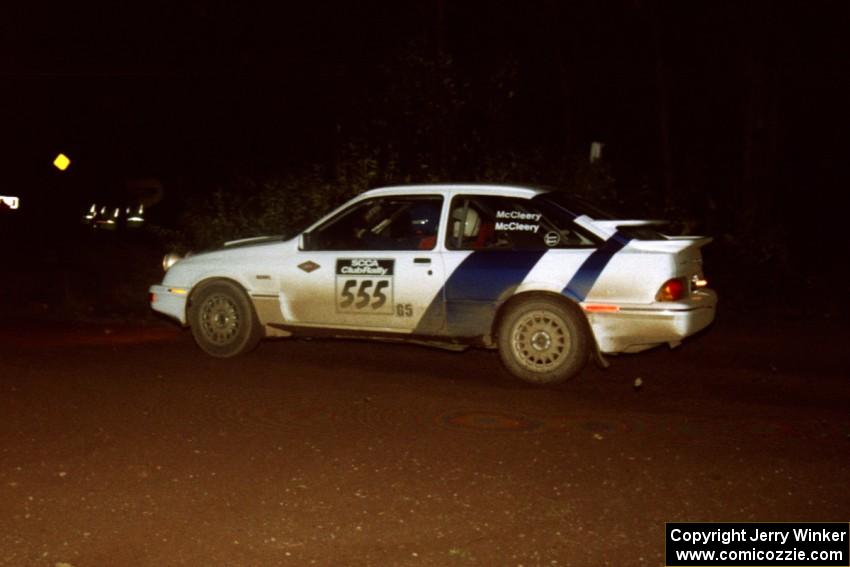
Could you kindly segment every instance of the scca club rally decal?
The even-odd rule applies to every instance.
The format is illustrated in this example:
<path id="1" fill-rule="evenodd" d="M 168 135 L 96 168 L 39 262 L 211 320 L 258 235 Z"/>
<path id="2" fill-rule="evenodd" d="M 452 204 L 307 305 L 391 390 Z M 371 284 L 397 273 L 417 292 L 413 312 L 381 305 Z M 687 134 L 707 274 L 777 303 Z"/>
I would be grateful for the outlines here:
<path id="1" fill-rule="evenodd" d="M 394 260 L 390 259 L 362 258 L 342 258 L 337 260 L 336 267 L 336 310 L 340 313 L 367 314 L 393 314 L 393 278 Z"/>

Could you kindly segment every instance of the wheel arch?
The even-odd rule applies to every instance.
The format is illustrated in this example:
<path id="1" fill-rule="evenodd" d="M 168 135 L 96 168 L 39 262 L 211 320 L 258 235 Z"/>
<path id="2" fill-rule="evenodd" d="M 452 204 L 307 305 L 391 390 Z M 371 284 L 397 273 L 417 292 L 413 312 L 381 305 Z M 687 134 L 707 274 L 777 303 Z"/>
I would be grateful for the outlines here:
<path id="1" fill-rule="evenodd" d="M 236 280 L 225 277 L 211 277 L 200 281 L 192 288 L 187 299 L 187 320 L 196 344 L 209 354 L 219 358 L 227 358 L 245 353 L 253 350 L 264 336 L 263 327 L 258 319 L 255 305 L 245 287 Z M 206 305 L 209 297 L 216 297 L 209 313 L 201 306 Z"/>
<path id="2" fill-rule="evenodd" d="M 255 317 L 257 316 L 255 307 L 251 298 L 250 294 L 245 286 L 241 282 L 234 278 L 225 276 L 209 276 L 200 280 L 193 285 L 188 295 L 185 310 L 185 315 L 188 325 L 190 320 L 189 316 L 193 301 L 197 294 L 207 287 L 219 283 L 228 283 L 233 285 L 241 291 L 248 300 Z"/>
<path id="3" fill-rule="evenodd" d="M 523 301 L 531 300 L 537 298 L 542 298 L 554 300 L 574 312 L 584 324 L 586 333 L 590 340 L 592 350 L 598 350 L 595 335 L 588 319 L 582 308 L 573 300 L 561 294 L 550 291 L 542 290 L 530 290 L 515 294 L 512 296 L 500 306 L 494 318 L 491 326 L 490 335 L 494 341 L 498 341 L 498 333 L 502 320 L 511 307 Z"/>

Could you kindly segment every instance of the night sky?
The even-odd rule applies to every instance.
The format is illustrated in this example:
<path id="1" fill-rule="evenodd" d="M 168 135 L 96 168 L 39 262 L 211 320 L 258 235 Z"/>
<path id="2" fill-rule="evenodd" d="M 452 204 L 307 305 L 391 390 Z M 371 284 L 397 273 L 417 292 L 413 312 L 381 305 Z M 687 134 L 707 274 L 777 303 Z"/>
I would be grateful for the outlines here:
<path id="1" fill-rule="evenodd" d="M 133 177 L 159 177 L 170 197 L 182 191 L 200 195 L 226 177 L 282 174 L 335 160 L 349 144 L 394 151 L 413 181 L 422 161 L 454 180 L 480 179 L 479 163 L 507 155 L 540 157 L 552 167 L 522 182 L 558 181 L 567 158 L 586 159 L 591 141 L 605 142 L 605 155 L 622 192 L 639 191 L 663 205 L 672 193 L 698 211 L 709 206 L 733 218 L 745 209 L 749 219 L 718 227 L 731 233 L 753 221 L 775 229 L 797 221 L 801 209 L 828 221 L 838 220 L 834 199 L 846 191 L 850 2 L 654 2 L 647 0 L 599 2 L 430 2 L 341 2 L 248 4 L 233 2 L 67 4 L 24 4 L 3 8 L 2 91 L 2 142 L 3 194 L 18 194 L 41 206 L 62 199 L 70 205 L 108 194 Z M 75 162 L 65 175 L 52 170 L 50 161 L 61 150 Z M 816 238 L 832 237 L 828 222 L 803 222 Z"/>

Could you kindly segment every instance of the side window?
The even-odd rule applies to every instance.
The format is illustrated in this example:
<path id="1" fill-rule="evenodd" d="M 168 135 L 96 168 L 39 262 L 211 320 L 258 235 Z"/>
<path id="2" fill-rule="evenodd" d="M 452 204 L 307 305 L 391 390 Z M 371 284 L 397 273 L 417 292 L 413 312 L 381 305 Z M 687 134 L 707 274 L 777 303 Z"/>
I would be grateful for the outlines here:
<path id="1" fill-rule="evenodd" d="M 352 206 L 327 222 L 314 231 L 312 249 L 319 250 L 430 250 L 435 248 L 442 205 L 442 196 L 416 196 L 414 197 L 385 197 L 370 199 Z"/>
<path id="2" fill-rule="evenodd" d="M 447 249 L 462 250 L 496 249 L 539 250 L 557 248 L 595 247 L 598 242 L 594 237 L 573 223 L 571 218 L 554 208 L 524 199 L 489 196 L 457 196 L 452 201 L 446 241 Z"/>

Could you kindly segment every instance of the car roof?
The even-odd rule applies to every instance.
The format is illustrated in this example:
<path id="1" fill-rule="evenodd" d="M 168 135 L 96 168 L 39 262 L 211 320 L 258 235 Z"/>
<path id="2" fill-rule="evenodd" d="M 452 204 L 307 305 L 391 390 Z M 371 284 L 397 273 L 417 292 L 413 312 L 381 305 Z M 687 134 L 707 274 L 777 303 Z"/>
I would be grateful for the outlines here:
<path id="1" fill-rule="evenodd" d="M 458 184 L 452 183 L 442 183 L 438 184 L 426 184 L 391 186 L 373 189 L 362 193 L 361 197 L 369 196 L 394 195 L 415 195 L 441 193 L 448 196 L 460 193 L 467 193 L 485 195 L 496 195 L 518 197 L 530 199 L 537 195 L 546 191 L 538 188 L 523 186 L 467 183 Z"/>

